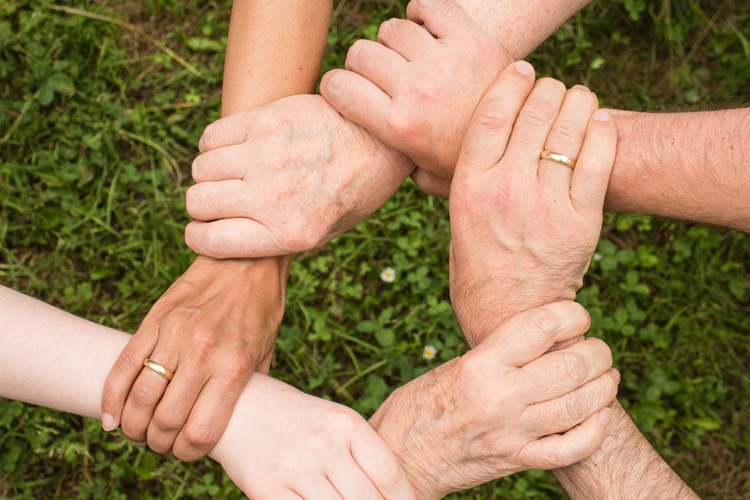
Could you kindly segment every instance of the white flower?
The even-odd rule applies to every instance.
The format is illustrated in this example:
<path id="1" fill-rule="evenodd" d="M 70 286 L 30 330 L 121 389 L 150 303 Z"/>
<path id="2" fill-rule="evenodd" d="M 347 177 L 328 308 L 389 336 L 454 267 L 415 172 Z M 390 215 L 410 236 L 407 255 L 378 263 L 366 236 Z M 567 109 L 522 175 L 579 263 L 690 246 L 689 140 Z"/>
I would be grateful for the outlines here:
<path id="1" fill-rule="evenodd" d="M 380 277 L 382 281 L 387 283 L 391 283 L 395 280 L 395 276 L 396 274 L 394 269 L 390 267 L 386 268 L 381 272 Z"/>
<path id="2" fill-rule="evenodd" d="M 596 261 L 601 261 L 602 259 L 602 254 L 598 252 L 595 252 L 593 255 L 593 260 Z"/>
<path id="3" fill-rule="evenodd" d="M 423 354 L 423 358 L 427 360 L 431 360 L 434 359 L 438 351 L 437 350 L 434 346 L 430 345 L 426 345 L 424 348 Z"/>

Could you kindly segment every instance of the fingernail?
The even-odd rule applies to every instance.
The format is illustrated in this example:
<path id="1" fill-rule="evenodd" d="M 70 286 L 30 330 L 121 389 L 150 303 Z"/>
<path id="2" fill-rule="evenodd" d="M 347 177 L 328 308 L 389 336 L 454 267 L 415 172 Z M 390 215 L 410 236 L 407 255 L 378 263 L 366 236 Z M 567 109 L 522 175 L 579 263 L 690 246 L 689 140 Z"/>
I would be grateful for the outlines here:
<path id="1" fill-rule="evenodd" d="M 134 440 L 133 444 L 136 446 L 141 447 L 145 445 L 146 444 L 145 440 L 144 442 L 135 442 Z"/>
<path id="2" fill-rule="evenodd" d="M 113 430 L 118 426 L 113 415 L 106 413 L 102 413 L 102 426 L 105 431 L 111 431 Z"/>
<path id="3" fill-rule="evenodd" d="M 615 368 L 611 368 L 610 371 L 615 378 L 617 384 L 619 385 L 621 378 L 620 372 Z"/>
<path id="4" fill-rule="evenodd" d="M 603 426 L 607 426 L 610 421 L 611 417 L 611 411 L 609 408 L 605 408 L 599 412 L 598 417 Z"/>
<path id="5" fill-rule="evenodd" d="M 533 66 L 529 63 L 522 60 L 515 63 L 515 68 L 518 72 L 527 76 L 535 76 L 535 72 Z"/>
<path id="6" fill-rule="evenodd" d="M 580 85 L 575 85 L 575 86 L 570 89 L 572 90 L 578 90 L 589 91 L 589 89 L 588 88 L 584 86 L 579 84 Z"/>
<path id="7" fill-rule="evenodd" d="M 607 110 L 603 109 L 598 109 L 593 115 L 593 120 L 598 121 L 609 121 L 610 119 L 610 115 Z"/>

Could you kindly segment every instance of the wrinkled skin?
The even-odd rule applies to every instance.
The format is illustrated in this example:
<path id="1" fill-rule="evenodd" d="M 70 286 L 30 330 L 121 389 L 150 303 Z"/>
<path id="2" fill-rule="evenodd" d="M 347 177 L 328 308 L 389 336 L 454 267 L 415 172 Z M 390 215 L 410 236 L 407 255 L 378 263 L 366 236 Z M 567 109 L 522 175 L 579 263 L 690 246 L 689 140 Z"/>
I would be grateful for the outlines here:
<path id="1" fill-rule="evenodd" d="M 611 352 L 603 341 L 594 339 L 575 342 L 588 329 L 590 320 L 585 310 L 574 302 L 558 302 L 521 313 L 505 322 L 474 350 L 431 371 L 394 392 L 369 421 L 399 458 L 420 499 L 431 500 L 527 469 L 549 469 L 569 465 L 589 456 L 602 444 L 610 414 L 606 406 L 616 398 L 619 373 L 611 367 Z M 565 349 L 551 350 L 554 343 L 575 341 Z"/>
<path id="2" fill-rule="evenodd" d="M 218 258 L 259 257 L 303 252 L 322 245 L 355 225 L 380 207 L 396 190 L 414 167 L 407 159 L 391 151 L 361 128 L 344 118 L 320 96 L 302 95 L 283 99 L 254 110 L 233 115 L 211 124 L 205 131 L 201 140 L 201 154 L 193 163 L 193 176 L 197 184 L 187 191 L 187 210 L 196 220 L 187 226 L 186 242 L 197 253 Z"/>
<path id="3" fill-rule="evenodd" d="M 484 97 L 466 137 L 451 188 L 450 209 L 452 237 L 451 256 L 451 296 L 458 319 L 469 342 L 475 345 L 506 318 L 534 306 L 564 299 L 573 299 L 582 282 L 601 231 L 603 205 L 616 148 L 616 130 L 610 117 L 604 110 L 597 112 L 599 102 L 587 88 L 578 86 L 568 91 L 561 82 L 550 79 L 534 81 L 528 63 L 520 61 L 505 70 Z M 560 152 L 578 160 L 575 170 L 554 162 L 540 159 L 541 150 Z"/>

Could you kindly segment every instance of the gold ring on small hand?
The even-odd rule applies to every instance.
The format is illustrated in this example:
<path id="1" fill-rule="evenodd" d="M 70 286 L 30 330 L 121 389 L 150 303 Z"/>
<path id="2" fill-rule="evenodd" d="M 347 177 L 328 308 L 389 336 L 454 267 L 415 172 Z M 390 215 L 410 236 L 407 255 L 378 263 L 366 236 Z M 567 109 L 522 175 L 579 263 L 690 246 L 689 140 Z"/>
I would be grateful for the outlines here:
<path id="1" fill-rule="evenodd" d="M 143 362 L 143 366 L 148 368 L 152 370 L 165 378 L 169 381 L 173 380 L 174 373 L 168 370 L 162 366 L 158 364 L 147 358 Z"/>
<path id="2" fill-rule="evenodd" d="M 573 169 L 574 169 L 576 164 L 577 160 L 561 154 L 545 150 L 541 153 L 540 158 L 552 161 Z"/>

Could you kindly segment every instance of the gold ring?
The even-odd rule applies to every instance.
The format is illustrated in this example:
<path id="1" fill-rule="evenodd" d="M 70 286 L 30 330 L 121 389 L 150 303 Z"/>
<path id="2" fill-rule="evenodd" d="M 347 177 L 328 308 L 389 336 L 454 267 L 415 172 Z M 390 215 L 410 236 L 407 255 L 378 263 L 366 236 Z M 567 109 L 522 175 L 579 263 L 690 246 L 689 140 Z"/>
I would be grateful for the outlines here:
<path id="1" fill-rule="evenodd" d="M 148 368 L 161 375 L 170 381 L 174 378 L 174 373 L 168 370 L 162 366 L 158 364 L 147 358 L 143 362 L 143 366 Z"/>
<path id="2" fill-rule="evenodd" d="M 572 169 L 575 167 L 577 160 L 564 155 L 545 150 L 541 153 L 540 158 L 552 161 L 568 167 Z"/>

